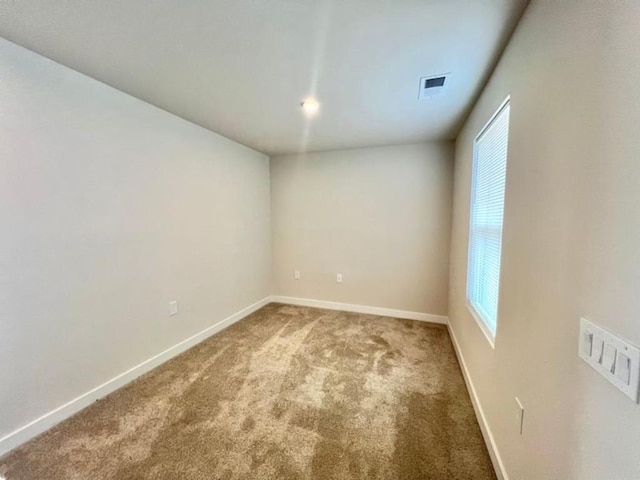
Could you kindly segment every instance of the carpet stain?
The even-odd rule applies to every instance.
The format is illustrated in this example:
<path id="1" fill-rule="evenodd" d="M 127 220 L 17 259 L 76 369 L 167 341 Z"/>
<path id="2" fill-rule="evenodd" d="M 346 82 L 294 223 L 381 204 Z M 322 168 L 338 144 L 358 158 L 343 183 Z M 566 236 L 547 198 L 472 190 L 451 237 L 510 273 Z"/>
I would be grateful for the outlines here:
<path id="1" fill-rule="evenodd" d="M 0 459 L 0 471 L 7 480 L 205 480 L 335 479 L 339 480 L 496 479 L 445 326 L 428 323 L 277 304 L 270 304 L 91 406 Z"/>

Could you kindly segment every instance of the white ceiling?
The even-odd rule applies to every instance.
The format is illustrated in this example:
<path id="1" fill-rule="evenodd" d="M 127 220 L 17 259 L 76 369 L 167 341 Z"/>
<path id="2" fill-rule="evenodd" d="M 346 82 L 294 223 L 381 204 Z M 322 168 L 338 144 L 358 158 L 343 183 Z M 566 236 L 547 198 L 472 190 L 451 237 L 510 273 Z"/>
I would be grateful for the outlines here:
<path id="1" fill-rule="evenodd" d="M 91 0 L 0 0 L 0 36 L 218 133 L 268 154 L 391 144 L 453 138 L 526 4 L 527 0 Z M 417 101 L 420 76 L 453 72 L 446 95 L 430 100 Z M 321 103 L 320 113 L 309 122 L 298 106 L 307 95 L 315 95 Z"/>

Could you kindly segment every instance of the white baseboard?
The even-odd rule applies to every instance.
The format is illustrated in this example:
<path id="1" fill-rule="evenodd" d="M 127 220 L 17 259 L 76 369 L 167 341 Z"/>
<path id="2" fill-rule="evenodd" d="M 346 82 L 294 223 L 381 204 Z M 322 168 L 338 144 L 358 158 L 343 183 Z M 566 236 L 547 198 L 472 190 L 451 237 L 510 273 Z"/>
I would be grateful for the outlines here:
<path id="1" fill-rule="evenodd" d="M 270 302 L 270 297 L 267 297 L 238 312 L 177 344 L 89 391 L 5 436 L 0 439 L 0 456 L 4 454 L 78 412 L 92 403 L 114 391 L 206 339 L 212 335 L 224 329 L 259 309 Z"/>
<path id="2" fill-rule="evenodd" d="M 350 304 L 301 298 L 275 295 L 277 296 L 271 296 L 271 302 L 310 307 L 320 308 L 366 314 L 370 314 L 382 316 L 423 321 L 447 325 L 448 323 L 448 317 L 439 315 L 377 307 Z"/>
<path id="3" fill-rule="evenodd" d="M 448 328 L 455 352 L 462 370 L 463 376 L 469 392 L 479 425 L 495 470 L 497 476 L 499 480 L 509 480 L 509 479 L 500 455 L 494 438 L 480 403 L 477 393 L 475 389 L 460 348 L 450 323 Z"/>

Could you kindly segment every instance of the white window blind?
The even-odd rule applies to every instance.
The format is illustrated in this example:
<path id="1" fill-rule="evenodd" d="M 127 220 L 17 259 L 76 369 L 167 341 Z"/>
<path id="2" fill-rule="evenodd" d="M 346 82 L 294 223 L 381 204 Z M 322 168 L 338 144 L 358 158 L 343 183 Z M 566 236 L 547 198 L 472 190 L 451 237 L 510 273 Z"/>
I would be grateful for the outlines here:
<path id="1" fill-rule="evenodd" d="M 474 146 L 474 159 L 471 198 L 471 212 L 467 288 L 467 299 L 472 309 L 481 322 L 481 327 L 493 338 L 496 332 L 499 290 L 500 284 L 500 267 L 507 155 L 510 106 L 507 100 L 477 137 Z"/>

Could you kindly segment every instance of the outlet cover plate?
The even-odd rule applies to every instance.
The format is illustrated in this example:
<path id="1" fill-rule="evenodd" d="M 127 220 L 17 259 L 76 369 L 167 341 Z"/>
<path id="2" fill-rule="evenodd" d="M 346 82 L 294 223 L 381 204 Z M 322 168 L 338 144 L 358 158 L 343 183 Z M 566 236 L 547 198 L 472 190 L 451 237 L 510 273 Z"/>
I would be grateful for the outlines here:
<path id="1" fill-rule="evenodd" d="M 515 419 L 518 432 L 521 436 L 523 432 L 524 420 L 524 408 L 518 397 L 515 397 L 516 406 L 515 411 Z"/>
<path id="2" fill-rule="evenodd" d="M 176 301 L 173 301 L 169 302 L 169 315 L 172 316 L 177 314 L 178 312 L 178 302 Z"/>

